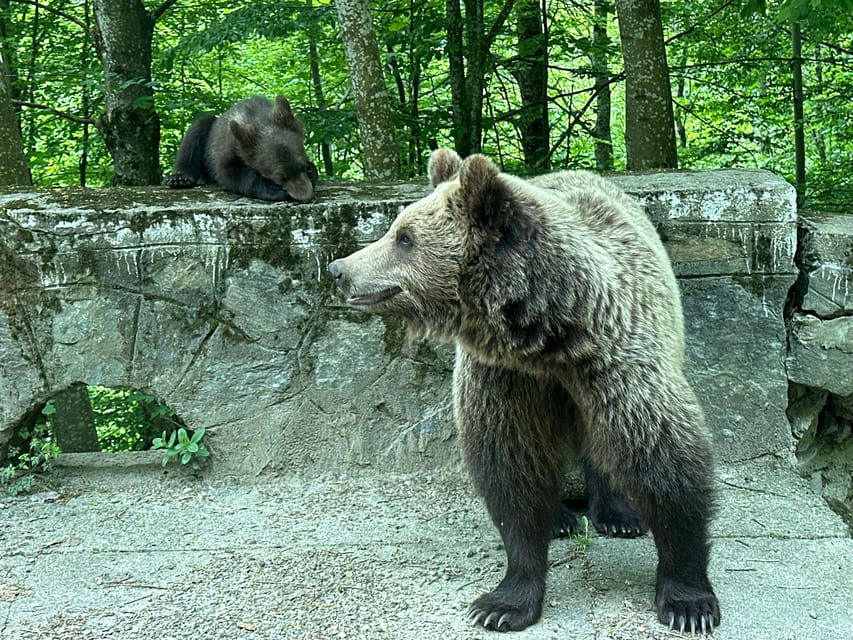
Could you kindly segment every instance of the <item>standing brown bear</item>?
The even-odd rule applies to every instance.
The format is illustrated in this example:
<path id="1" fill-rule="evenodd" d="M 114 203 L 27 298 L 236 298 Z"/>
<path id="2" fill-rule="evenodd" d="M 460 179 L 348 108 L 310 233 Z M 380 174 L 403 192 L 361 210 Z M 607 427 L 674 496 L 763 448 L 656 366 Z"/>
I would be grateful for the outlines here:
<path id="1" fill-rule="evenodd" d="M 380 240 L 328 266 L 350 307 L 404 317 L 413 336 L 456 341 L 455 410 L 468 468 L 501 535 L 507 555 L 506 575 L 496 589 L 474 600 L 468 614 L 473 623 L 497 630 L 520 630 L 537 621 L 542 610 L 549 541 L 555 526 L 565 529 L 572 524 L 560 499 L 561 479 L 575 440 L 580 443 L 590 495 L 590 519 L 602 534 L 638 536 L 647 525 L 653 533 L 658 552 L 656 603 L 659 621 L 673 628 L 707 632 L 720 623 L 719 605 L 707 575 L 709 548 L 707 529 L 712 510 L 712 458 L 699 405 L 683 374 L 683 321 L 678 288 L 666 254 L 653 227 L 636 202 L 606 180 L 586 172 L 560 172 L 526 181 L 500 172 L 490 160 L 477 154 L 462 161 L 455 152 L 441 148 L 430 157 L 429 173 L 434 193 L 405 208 Z"/>

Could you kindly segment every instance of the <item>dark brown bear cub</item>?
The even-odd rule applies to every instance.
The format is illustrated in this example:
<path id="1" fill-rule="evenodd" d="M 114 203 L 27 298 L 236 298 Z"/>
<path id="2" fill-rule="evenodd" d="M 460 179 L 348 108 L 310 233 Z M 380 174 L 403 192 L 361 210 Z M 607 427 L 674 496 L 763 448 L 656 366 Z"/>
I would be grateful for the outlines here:
<path id="1" fill-rule="evenodd" d="M 599 531 L 612 535 L 639 535 L 646 524 L 652 531 L 658 551 L 656 606 L 660 622 L 679 629 L 708 632 L 720 622 L 719 605 L 707 575 L 709 548 L 707 528 L 712 509 L 712 458 L 700 408 L 682 372 L 684 344 L 681 302 L 670 263 L 653 227 L 636 202 L 606 180 L 586 172 L 560 172 L 526 181 L 500 172 L 489 159 L 476 154 L 463 161 L 451 150 L 436 150 L 429 163 L 433 193 L 403 210 L 382 239 L 328 266 L 348 305 L 366 311 L 404 316 L 412 334 L 456 341 L 457 355 L 454 373 L 455 410 L 468 468 L 502 537 L 507 556 L 506 575 L 496 589 L 475 599 L 468 612 L 472 622 L 497 630 L 520 630 L 539 620 L 542 609 L 549 542 L 556 521 L 566 516 L 558 493 L 574 440 L 580 443 L 590 491 L 590 516 Z"/>
<path id="2" fill-rule="evenodd" d="M 195 187 L 199 180 L 218 184 L 228 191 L 253 198 L 274 201 L 294 200 L 300 202 L 311 201 L 318 176 L 317 167 L 309 161 L 304 148 L 304 132 L 301 124 L 295 117 L 287 100 L 279 94 L 274 102 L 262 97 L 253 97 L 236 104 L 217 118 L 209 113 L 195 120 L 184 135 L 176 158 L 173 174 L 164 178 L 164 184 L 173 188 Z"/>

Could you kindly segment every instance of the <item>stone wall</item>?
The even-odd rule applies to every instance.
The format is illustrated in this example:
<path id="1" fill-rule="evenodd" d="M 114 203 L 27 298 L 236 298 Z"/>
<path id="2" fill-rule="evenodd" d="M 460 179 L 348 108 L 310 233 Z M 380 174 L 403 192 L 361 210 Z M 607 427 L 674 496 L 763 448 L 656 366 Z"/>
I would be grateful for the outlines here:
<path id="1" fill-rule="evenodd" d="M 447 346 L 408 342 L 401 322 L 352 312 L 341 305 L 326 274 L 326 262 L 380 236 L 401 207 L 428 192 L 424 184 L 320 186 L 315 204 L 301 205 L 259 203 L 204 189 L 178 192 L 161 189 L 58 190 L 0 194 L 0 450 L 21 418 L 53 394 L 75 382 L 140 388 L 172 407 L 191 428 L 207 427 L 212 451 L 211 474 L 249 476 L 269 471 L 305 474 L 375 468 L 402 471 L 460 464 L 449 396 L 453 354 Z M 612 179 L 640 199 L 661 231 L 681 282 L 688 335 L 687 373 L 704 405 L 720 459 L 732 461 L 791 451 L 793 440 L 787 419 L 786 332 L 782 314 L 787 293 L 795 281 L 796 215 L 794 189 L 766 171 L 726 171 L 618 176 Z"/>
<path id="2" fill-rule="evenodd" d="M 853 526 L 853 363 L 853 215 L 804 212 L 800 217 L 796 262 L 800 271 L 796 287 L 792 290 L 788 306 L 789 349 L 786 363 L 788 376 L 791 381 L 788 414 L 796 444 L 796 452 L 801 472 L 812 477 L 812 486 Z"/>

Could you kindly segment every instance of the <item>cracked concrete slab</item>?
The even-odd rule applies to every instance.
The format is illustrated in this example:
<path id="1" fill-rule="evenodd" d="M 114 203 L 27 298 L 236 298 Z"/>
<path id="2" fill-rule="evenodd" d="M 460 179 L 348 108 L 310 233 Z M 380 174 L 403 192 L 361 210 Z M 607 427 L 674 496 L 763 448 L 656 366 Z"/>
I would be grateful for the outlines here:
<path id="1" fill-rule="evenodd" d="M 491 638 L 494 633 L 468 626 L 464 615 L 469 601 L 501 579 L 505 559 L 499 537 L 465 478 L 453 473 L 267 479 L 255 484 L 210 483 L 187 476 L 166 475 L 152 467 L 144 471 L 102 469 L 99 473 L 69 473 L 59 477 L 54 491 L 0 500 L 0 636 L 5 640 L 129 640 L 342 638 L 447 640 Z M 846 526 L 789 468 L 758 460 L 719 470 L 720 512 L 714 523 L 711 575 L 723 608 L 723 621 L 715 636 L 718 640 L 834 640 L 853 636 L 853 544 Z M 530 639 L 644 640 L 680 637 L 657 623 L 653 610 L 655 553 L 652 539 L 620 540 L 594 537 L 584 549 L 568 539 L 553 542 L 543 621 L 521 634 Z"/>

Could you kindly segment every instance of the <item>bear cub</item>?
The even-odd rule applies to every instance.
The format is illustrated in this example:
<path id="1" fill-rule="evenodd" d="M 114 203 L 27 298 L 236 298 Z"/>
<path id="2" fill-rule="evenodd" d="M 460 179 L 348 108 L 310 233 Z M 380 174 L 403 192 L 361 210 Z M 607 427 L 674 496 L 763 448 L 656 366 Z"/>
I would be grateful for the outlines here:
<path id="1" fill-rule="evenodd" d="M 184 135 L 176 157 L 173 173 L 164 179 L 164 184 L 172 188 L 187 188 L 196 186 L 199 179 L 222 186 L 225 190 L 249 197 L 263 200 L 308 202 L 313 198 L 318 176 L 318 169 L 307 157 L 304 145 L 304 133 L 301 123 L 294 115 L 286 98 L 280 94 L 274 101 L 258 96 L 239 102 L 217 117 L 206 113 L 195 120 Z"/>
<path id="2" fill-rule="evenodd" d="M 495 589 L 474 599 L 468 614 L 473 624 L 501 631 L 525 629 L 541 617 L 552 534 L 572 530 L 576 521 L 560 497 L 565 466 L 579 454 L 588 486 L 590 519 L 601 534 L 631 538 L 651 529 L 658 553 L 655 603 L 659 622 L 680 630 L 709 632 L 720 623 L 720 608 L 707 573 L 709 556 L 708 523 L 713 512 L 712 457 L 700 407 L 683 373 L 684 335 L 680 294 L 669 260 L 655 229 L 636 201 L 607 180 L 585 171 L 560 172 L 525 180 L 503 173 L 482 154 L 461 160 L 454 151 L 439 149 L 429 159 L 432 193 L 404 209 L 381 239 L 328 266 L 348 306 L 363 311 L 404 317 L 411 336 L 455 341 L 456 359 L 453 375 L 455 414 L 467 468 L 501 537 L 507 557 L 506 575 Z"/>

